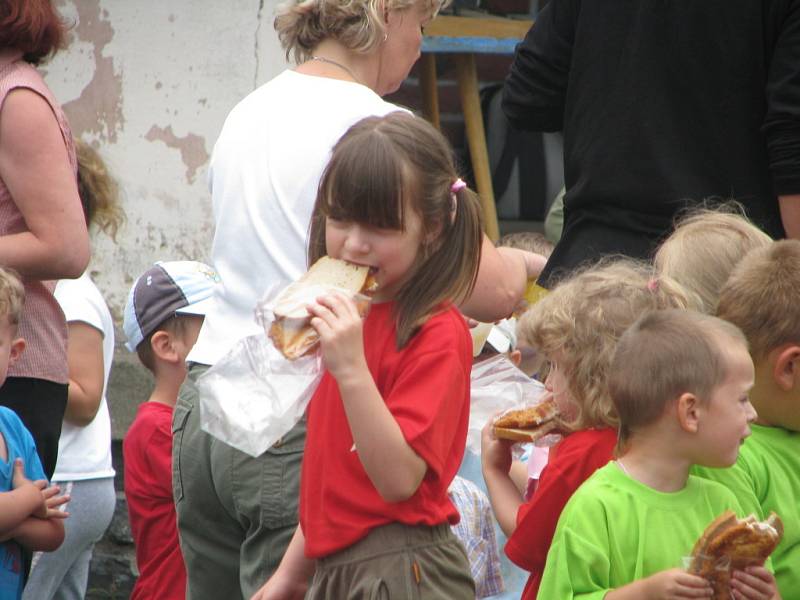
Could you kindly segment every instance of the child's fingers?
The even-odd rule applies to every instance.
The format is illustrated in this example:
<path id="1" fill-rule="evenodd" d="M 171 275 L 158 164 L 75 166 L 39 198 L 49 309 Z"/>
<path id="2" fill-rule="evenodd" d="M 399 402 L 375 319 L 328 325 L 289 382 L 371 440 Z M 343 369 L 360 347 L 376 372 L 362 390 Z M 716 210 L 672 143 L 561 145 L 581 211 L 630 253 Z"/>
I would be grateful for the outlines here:
<path id="1" fill-rule="evenodd" d="M 48 509 L 46 514 L 46 518 L 51 519 L 67 519 L 71 514 L 66 511 L 55 509 Z"/>
<path id="2" fill-rule="evenodd" d="M 42 494 L 45 500 L 49 500 L 53 497 L 58 495 L 60 491 L 60 487 L 56 485 L 47 487 L 42 490 Z M 38 484 L 40 481 L 35 482 Z"/>
<path id="3" fill-rule="evenodd" d="M 48 482 L 45 480 L 37 480 L 32 483 L 41 490 L 43 491 L 47 488 Z"/>
<path id="4" fill-rule="evenodd" d="M 752 567 L 745 571 L 737 570 L 733 572 L 733 576 L 731 582 L 732 589 L 736 591 L 738 596 L 747 600 L 768 599 L 774 595 L 774 589 L 772 583 L 772 575 L 765 569 L 761 567 L 761 571 L 751 572 Z"/>
<path id="5" fill-rule="evenodd" d="M 335 315 L 340 318 L 348 317 L 353 318 L 360 318 L 356 304 L 353 300 L 339 293 L 334 292 L 328 295 L 317 298 L 317 302 L 321 305 L 327 308 Z"/>
<path id="6" fill-rule="evenodd" d="M 57 496 L 48 498 L 44 501 L 47 507 L 56 507 L 68 503 L 71 498 L 69 495 L 65 494 L 66 495 Z"/>

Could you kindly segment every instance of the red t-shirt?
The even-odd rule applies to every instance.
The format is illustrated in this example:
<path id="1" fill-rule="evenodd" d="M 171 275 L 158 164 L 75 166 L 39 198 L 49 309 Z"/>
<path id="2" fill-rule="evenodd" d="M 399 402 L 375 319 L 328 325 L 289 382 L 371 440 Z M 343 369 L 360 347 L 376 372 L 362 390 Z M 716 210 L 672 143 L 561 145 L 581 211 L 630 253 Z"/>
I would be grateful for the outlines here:
<path id="1" fill-rule="evenodd" d="M 570 434 L 551 449 L 547 466 L 543 469 L 536 489 L 530 501 L 521 505 L 518 512 L 516 528 L 504 547 L 506 554 L 514 563 L 531 573 L 524 590 L 521 600 L 536 600 L 547 556 L 559 517 L 565 505 L 577 488 L 597 470 L 612 460 L 617 438 L 615 429 L 604 428 L 583 430 Z"/>
<path id="2" fill-rule="evenodd" d="M 139 407 L 135 420 L 123 440 L 124 468 L 124 485 L 132 534 L 136 549 L 136 559 L 140 574 L 132 591 L 131 600 L 184 600 L 186 592 L 186 573 L 179 545 L 175 508 L 172 490 L 172 443 L 171 424 L 173 411 L 172 407 L 156 402 L 146 402 Z"/>
<path id="3" fill-rule="evenodd" d="M 374 304 L 364 323 L 365 357 L 370 372 L 380 393 L 400 427 L 408 444 L 427 463 L 427 471 L 417 492 L 405 502 L 389 503 L 381 499 L 359 460 L 335 378 L 326 372 L 310 403 L 307 413 L 307 438 L 301 476 L 300 520 L 305 537 L 305 554 L 311 558 L 323 557 L 352 545 L 375 527 L 394 522 L 431 525 L 458 522 L 460 516 L 448 497 L 447 490 L 460 465 L 465 448 L 469 411 L 469 381 L 471 366 L 471 340 L 463 318 L 455 308 L 450 307 L 429 319 L 401 351 L 397 351 L 395 325 L 392 315 L 393 302 Z"/>

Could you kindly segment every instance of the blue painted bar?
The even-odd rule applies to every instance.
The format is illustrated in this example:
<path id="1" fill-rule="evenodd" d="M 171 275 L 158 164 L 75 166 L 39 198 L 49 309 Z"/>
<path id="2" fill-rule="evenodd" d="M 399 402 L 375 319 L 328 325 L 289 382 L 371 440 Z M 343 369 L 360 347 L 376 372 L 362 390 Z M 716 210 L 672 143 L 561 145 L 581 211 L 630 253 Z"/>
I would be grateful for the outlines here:
<path id="1" fill-rule="evenodd" d="M 431 53 L 463 53 L 488 54 L 513 55 L 517 45 L 521 40 L 513 38 L 505 38 L 501 39 L 485 37 L 456 37 L 434 36 L 423 36 L 421 51 Z"/>

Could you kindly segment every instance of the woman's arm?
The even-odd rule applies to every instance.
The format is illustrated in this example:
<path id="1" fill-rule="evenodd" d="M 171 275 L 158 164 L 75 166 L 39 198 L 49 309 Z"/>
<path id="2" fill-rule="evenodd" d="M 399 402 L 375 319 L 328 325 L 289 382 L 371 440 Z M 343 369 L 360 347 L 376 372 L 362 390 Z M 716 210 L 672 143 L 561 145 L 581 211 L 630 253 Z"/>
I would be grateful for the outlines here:
<path id="1" fill-rule="evenodd" d="M 71 167 L 63 137 L 57 121 L 48 103 L 36 93 L 27 89 L 16 89 L 8 94 L 0 112 L 0 175 L 25 221 L 28 231 L 0 236 L 0 264 L 14 269 L 26 278 L 44 280 L 79 277 L 88 263 L 90 254 L 87 229 L 78 193 L 76 178 Z"/>
<path id="2" fill-rule="evenodd" d="M 489 238 L 484 235 L 477 280 L 472 294 L 460 307 L 461 311 L 468 316 L 483 322 L 491 322 L 510 316 L 523 297 L 528 280 L 537 278 L 546 263 L 545 257 L 518 249 L 502 247 L 496 248 Z"/>
<path id="3" fill-rule="evenodd" d="M 85 426 L 92 422 L 99 408 L 102 397 L 104 380 L 103 335 L 98 329 L 82 321 L 69 321 L 68 326 L 68 354 L 69 380 L 68 399 L 64 419 L 71 424 L 78 426 Z"/>

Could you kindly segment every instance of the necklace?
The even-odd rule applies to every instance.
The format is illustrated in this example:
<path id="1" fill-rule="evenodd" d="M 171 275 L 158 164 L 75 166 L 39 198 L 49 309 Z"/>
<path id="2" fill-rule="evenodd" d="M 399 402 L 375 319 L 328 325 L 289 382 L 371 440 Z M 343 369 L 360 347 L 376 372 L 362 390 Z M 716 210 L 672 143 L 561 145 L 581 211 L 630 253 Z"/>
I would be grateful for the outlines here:
<path id="1" fill-rule="evenodd" d="M 627 469 L 624 465 L 621 460 L 618 459 L 614 461 L 624 474 L 631 478 L 633 478 L 632 477 Z"/>
<path id="2" fill-rule="evenodd" d="M 325 57 L 314 55 L 312 55 L 310 60 L 317 61 L 329 64 L 337 67 L 341 69 L 347 73 L 356 83 L 363 85 L 363 83 L 355 75 L 352 70 L 343 64 Z"/>

